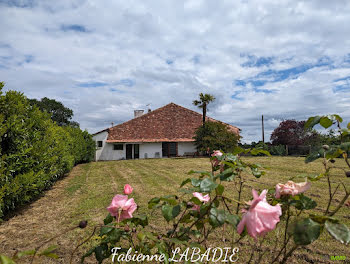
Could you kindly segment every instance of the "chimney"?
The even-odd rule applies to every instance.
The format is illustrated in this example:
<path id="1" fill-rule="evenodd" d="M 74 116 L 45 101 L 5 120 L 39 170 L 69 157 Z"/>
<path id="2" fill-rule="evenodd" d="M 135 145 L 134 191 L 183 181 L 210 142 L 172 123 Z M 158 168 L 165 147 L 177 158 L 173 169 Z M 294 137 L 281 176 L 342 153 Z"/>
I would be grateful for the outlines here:
<path id="1" fill-rule="evenodd" d="M 136 118 L 142 116 L 144 112 L 144 110 L 134 110 L 134 118 Z"/>

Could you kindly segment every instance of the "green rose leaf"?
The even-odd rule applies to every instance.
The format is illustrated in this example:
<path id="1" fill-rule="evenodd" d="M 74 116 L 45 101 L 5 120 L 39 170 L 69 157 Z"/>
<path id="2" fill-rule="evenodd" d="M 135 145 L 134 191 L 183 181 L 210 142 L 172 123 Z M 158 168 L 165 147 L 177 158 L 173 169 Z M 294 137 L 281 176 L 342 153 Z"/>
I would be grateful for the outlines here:
<path id="1" fill-rule="evenodd" d="M 257 178 L 259 178 L 265 173 L 259 170 L 259 169 L 255 167 L 251 167 L 251 170 L 252 174 Z"/>
<path id="2" fill-rule="evenodd" d="M 213 175 L 209 172 L 205 171 L 196 171 L 192 170 L 188 172 L 189 175 L 194 174 L 201 174 L 200 178 L 201 177 L 207 176 L 211 177 Z"/>
<path id="3" fill-rule="evenodd" d="M 317 239 L 320 235 L 321 231 L 321 227 L 318 223 L 308 218 L 297 221 L 298 222 L 294 223 L 292 231 L 295 244 L 300 245 L 307 245 L 311 243 Z"/>
<path id="4" fill-rule="evenodd" d="M 106 244 L 102 244 L 98 246 L 97 246 L 94 251 L 95 252 L 95 256 L 99 263 L 102 263 L 104 259 L 108 258 L 111 254 L 111 253 L 108 248 L 108 245 Z"/>
<path id="5" fill-rule="evenodd" d="M 168 222 L 178 216 L 180 212 L 181 208 L 181 206 L 179 205 L 173 206 L 166 204 L 162 206 L 162 212 L 163 216 L 166 220 Z"/>
<path id="6" fill-rule="evenodd" d="M 55 259 L 58 259 L 58 256 L 52 252 L 57 249 L 57 245 L 53 245 L 43 251 L 37 254 L 40 256 L 44 256 Z"/>
<path id="7" fill-rule="evenodd" d="M 332 127 L 333 121 L 326 116 L 324 116 L 320 118 L 320 125 L 327 129 L 327 127 L 328 129 L 331 125 Z"/>
<path id="8" fill-rule="evenodd" d="M 229 213 L 226 213 L 226 222 L 230 224 L 234 227 L 236 228 L 239 222 L 240 222 L 240 218 L 236 215 L 233 215 Z"/>
<path id="9" fill-rule="evenodd" d="M 186 179 L 181 183 L 180 188 L 187 184 L 187 183 L 191 182 L 191 178 L 188 178 Z"/>
<path id="10" fill-rule="evenodd" d="M 328 232 L 337 240 L 344 244 L 348 244 L 350 241 L 350 231 L 348 227 L 346 225 L 327 220 L 325 223 L 325 226 Z"/>
<path id="11" fill-rule="evenodd" d="M 295 206 L 297 209 L 302 210 L 309 210 L 314 208 L 318 205 L 317 204 L 315 201 L 308 197 L 303 195 L 304 194 L 299 194 L 301 195 L 294 196 L 292 202 L 291 200 L 291 205 Z"/>
<path id="12" fill-rule="evenodd" d="M 151 209 L 155 206 L 160 202 L 160 198 L 156 197 L 152 198 L 148 203 L 148 208 Z"/>
<path id="13" fill-rule="evenodd" d="M 209 220 L 210 224 L 215 228 L 216 227 L 218 227 L 224 224 L 226 219 L 225 211 L 220 209 L 220 210 L 216 208 L 212 208 L 210 209 Z"/>
<path id="14" fill-rule="evenodd" d="M 305 128 L 312 128 L 317 124 L 320 122 L 321 117 L 319 116 L 316 116 L 308 118 L 307 122 L 305 124 Z"/>
<path id="15" fill-rule="evenodd" d="M 215 177 L 220 177 L 220 180 L 223 181 L 230 181 L 234 180 L 234 179 L 236 175 L 236 173 L 233 168 L 228 168 L 218 175 Z"/>
<path id="16" fill-rule="evenodd" d="M 201 192 L 205 193 L 210 192 L 216 188 L 217 188 L 218 184 L 217 184 L 210 179 L 208 178 L 206 178 L 202 180 L 200 184 L 200 192 Z"/>
<path id="17" fill-rule="evenodd" d="M 10 258 L 4 255 L 0 255 L 0 263 L 3 264 L 15 264 L 15 262 Z"/>
<path id="18" fill-rule="evenodd" d="M 217 188 L 216 187 L 216 191 L 217 195 L 222 195 L 224 191 L 224 186 L 220 184 L 219 184 Z"/>
<path id="19" fill-rule="evenodd" d="M 323 225 L 328 220 L 329 220 L 333 222 L 338 222 L 338 220 L 332 217 L 322 215 L 310 214 L 310 218 L 314 221 L 318 223 Z"/>
<path id="20" fill-rule="evenodd" d="M 195 178 L 191 179 L 191 182 L 194 187 L 199 187 L 201 183 L 202 180 L 198 179 L 193 179 Z"/>
<path id="21" fill-rule="evenodd" d="M 102 236 L 109 233 L 110 232 L 114 229 L 115 229 L 114 226 L 113 227 L 111 223 L 107 225 L 109 225 L 112 227 L 105 226 L 101 227 L 100 234 L 100 236 Z"/>
<path id="22" fill-rule="evenodd" d="M 335 120 L 336 120 L 340 123 L 344 122 L 343 121 L 343 120 L 339 115 L 335 114 L 331 116 L 335 118 Z"/>
<path id="23" fill-rule="evenodd" d="M 106 218 L 104 220 L 104 224 L 106 225 L 112 222 L 113 222 L 114 218 L 115 217 L 111 216 L 111 214 L 108 214 Z"/>
<path id="24" fill-rule="evenodd" d="M 148 220 L 147 215 L 139 215 L 139 216 L 131 218 L 131 222 L 135 225 L 137 225 L 135 226 L 139 225 L 143 227 L 147 226 L 148 224 Z"/>

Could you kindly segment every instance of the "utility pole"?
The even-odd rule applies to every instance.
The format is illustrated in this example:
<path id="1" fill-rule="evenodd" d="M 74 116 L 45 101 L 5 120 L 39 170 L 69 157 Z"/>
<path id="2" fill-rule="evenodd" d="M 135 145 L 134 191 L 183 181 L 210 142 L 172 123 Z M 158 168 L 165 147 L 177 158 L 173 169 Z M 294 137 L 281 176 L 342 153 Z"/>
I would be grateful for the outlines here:
<path id="1" fill-rule="evenodd" d="M 262 141 L 264 144 L 264 118 L 262 114 Z"/>

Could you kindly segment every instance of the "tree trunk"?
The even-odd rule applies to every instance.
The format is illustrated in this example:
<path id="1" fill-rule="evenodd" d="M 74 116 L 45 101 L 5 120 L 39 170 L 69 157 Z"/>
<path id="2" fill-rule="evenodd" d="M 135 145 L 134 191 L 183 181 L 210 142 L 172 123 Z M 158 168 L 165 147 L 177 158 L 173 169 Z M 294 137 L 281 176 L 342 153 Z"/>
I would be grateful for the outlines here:
<path id="1" fill-rule="evenodd" d="M 206 113 L 206 112 L 207 108 L 206 110 L 207 105 L 205 103 L 203 106 L 203 127 L 205 125 Z"/>

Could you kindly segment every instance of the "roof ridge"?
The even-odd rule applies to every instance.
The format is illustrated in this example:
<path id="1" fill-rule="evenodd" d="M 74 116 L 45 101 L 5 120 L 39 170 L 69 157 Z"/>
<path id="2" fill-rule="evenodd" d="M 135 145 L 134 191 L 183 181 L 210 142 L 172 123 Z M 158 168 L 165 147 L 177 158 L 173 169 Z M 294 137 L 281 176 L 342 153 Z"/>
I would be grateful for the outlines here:
<path id="1" fill-rule="evenodd" d="M 202 114 L 197 112 L 193 110 L 177 104 L 173 102 L 171 102 L 167 104 L 152 111 L 146 113 L 140 116 L 136 117 L 133 118 L 124 122 L 113 126 L 100 131 L 93 134 L 97 134 L 102 132 L 108 130 L 115 128 L 121 125 L 127 124 L 135 120 L 142 119 L 152 113 L 156 113 L 171 105 L 173 105 L 179 108 L 187 111 L 200 116 L 204 116 Z M 225 124 L 233 127 L 239 129 L 239 128 L 233 125 L 215 119 L 208 116 L 206 116 L 206 119 L 211 119 L 217 122 L 223 123 Z"/>

